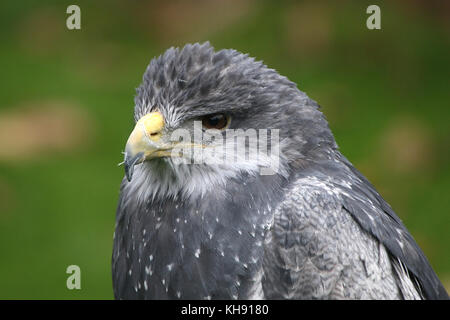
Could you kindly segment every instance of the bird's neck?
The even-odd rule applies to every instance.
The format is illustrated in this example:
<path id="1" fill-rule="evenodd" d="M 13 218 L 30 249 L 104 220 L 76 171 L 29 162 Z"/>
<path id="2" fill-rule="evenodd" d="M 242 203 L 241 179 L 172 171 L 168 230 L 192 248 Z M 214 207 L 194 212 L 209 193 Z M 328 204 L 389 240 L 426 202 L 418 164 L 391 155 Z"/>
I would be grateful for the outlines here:
<path id="1" fill-rule="evenodd" d="M 198 298 L 193 293 L 204 292 L 205 297 L 212 294 L 216 297 L 229 298 L 256 290 L 251 288 L 252 278 L 256 276 L 260 268 L 264 237 L 273 219 L 273 209 L 281 199 L 283 184 L 287 183 L 281 176 L 250 176 L 231 179 L 223 189 L 211 190 L 200 197 L 186 201 L 178 197 L 168 197 L 164 199 L 147 198 L 134 217 L 127 217 L 126 225 L 134 231 L 127 233 L 135 235 L 133 239 L 129 239 L 131 256 L 129 260 L 146 259 L 132 265 L 141 266 L 139 270 L 131 271 L 140 273 L 143 280 L 152 273 L 160 275 L 161 279 L 152 278 L 152 289 L 155 294 L 158 290 L 169 297 L 183 297 Z M 181 274 L 188 276 L 193 280 L 187 286 L 174 287 L 175 278 Z"/>

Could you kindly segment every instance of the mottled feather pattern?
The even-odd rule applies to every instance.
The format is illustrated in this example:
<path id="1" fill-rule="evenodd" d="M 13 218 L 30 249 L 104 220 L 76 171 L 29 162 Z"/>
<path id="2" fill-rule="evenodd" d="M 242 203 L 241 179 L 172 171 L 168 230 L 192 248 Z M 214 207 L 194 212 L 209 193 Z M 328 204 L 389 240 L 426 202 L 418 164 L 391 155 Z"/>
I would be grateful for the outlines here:
<path id="1" fill-rule="evenodd" d="M 285 199 L 275 211 L 273 232 L 266 240 L 267 246 L 265 260 L 267 265 L 266 280 L 263 284 L 267 298 L 320 299 L 398 299 L 403 297 L 398 278 L 393 271 L 390 255 L 383 243 L 361 227 L 343 206 L 344 200 L 351 198 L 355 201 L 360 201 L 352 190 L 352 179 L 339 180 L 330 176 L 322 178 L 319 172 L 312 171 L 313 174 L 304 176 L 305 172 L 299 174 L 290 188 Z M 408 298 L 421 298 L 416 288 Z M 285 280 L 280 283 L 277 279 L 281 277 Z"/>
<path id="2" fill-rule="evenodd" d="M 193 202 L 188 202 L 180 200 L 164 201 L 155 200 L 138 207 L 131 194 L 131 201 L 120 203 L 118 212 L 115 245 L 113 256 L 113 274 L 121 275 L 115 282 L 115 295 L 119 298 L 182 299 L 201 299 L 209 297 L 216 299 L 251 298 L 255 293 L 255 280 L 260 285 L 258 271 L 262 269 L 263 240 L 271 218 L 271 208 L 267 201 L 276 201 L 278 188 L 283 180 L 278 177 L 253 177 L 243 184 L 238 181 L 231 181 L 228 187 L 234 193 L 223 193 Z M 257 211 L 257 215 L 246 214 L 247 207 Z M 266 179 L 270 179 L 271 188 L 265 188 Z M 122 269 L 128 271 L 121 274 Z"/>
<path id="3" fill-rule="evenodd" d="M 231 49 L 216 51 L 207 43 L 169 49 L 162 55 L 150 61 L 136 94 L 134 116 L 136 121 L 151 111 L 157 110 L 165 117 L 164 129 L 168 132 L 204 115 L 224 112 L 232 118 L 230 129 L 279 129 L 281 152 L 280 173 L 269 176 L 258 175 L 259 162 L 252 166 L 242 160 L 230 166 L 210 166 L 202 164 L 176 166 L 170 158 L 156 159 L 137 165 L 132 181 L 122 180 L 116 218 L 112 266 L 114 294 L 117 299 L 448 299 L 448 295 L 423 253 L 397 215 L 370 183 L 340 152 L 319 105 L 296 87 L 295 83 L 247 55 Z"/>

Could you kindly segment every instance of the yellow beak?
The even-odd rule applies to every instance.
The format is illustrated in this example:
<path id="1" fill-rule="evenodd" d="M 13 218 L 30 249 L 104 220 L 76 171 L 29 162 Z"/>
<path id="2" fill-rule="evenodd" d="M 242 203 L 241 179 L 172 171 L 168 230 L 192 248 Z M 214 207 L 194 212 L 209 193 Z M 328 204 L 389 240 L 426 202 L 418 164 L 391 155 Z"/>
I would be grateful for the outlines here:
<path id="1" fill-rule="evenodd" d="M 152 112 L 144 116 L 137 122 L 135 127 L 128 139 L 126 144 L 124 165 L 127 178 L 130 182 L 132 177 L 134 166 L 148 159 L 167 155 L 167 150 L 162 147 L 159 142 L 161 139 L 162 133 L 164 126 L 164 118 L 160 112 L 156 111 L 157 112 Z"/>

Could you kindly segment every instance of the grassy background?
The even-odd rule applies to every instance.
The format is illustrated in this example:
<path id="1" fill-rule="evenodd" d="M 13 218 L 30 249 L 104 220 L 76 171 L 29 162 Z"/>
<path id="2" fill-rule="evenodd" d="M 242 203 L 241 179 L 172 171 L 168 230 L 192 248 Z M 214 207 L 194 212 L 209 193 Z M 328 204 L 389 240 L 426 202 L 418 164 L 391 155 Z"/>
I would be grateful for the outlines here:
<path id="1" fill-rule="evenodd" d="M 0 298 L 112 299 L 110 264 L 115 211 L 123 168 L 116 167 L 123 157 L 121 153 L 133 123 L 133 96 L 148 62 L 168 47 L 208 40 L 217 48 L 234 48 L 256 57 L 297 83 L 298 87 L 320 103 L 343 153 L 367 176 L 394 208 L 425 252 L 446 287 L 450 290 L 450 220 L 449 216 L 450 160 L 449 98 L 450 6 L 444 1 L 377 1 L 382 13 L 382 30 L 369 31 L 366 27 L 366 8 L 374 1 L 286 1 L 218 0 L 154 2 L 130 1 L 77 1 L 81 9 L 81 30 L 69 31 L 66 27 L 66 8 L 75 1 L 1 1 L 0 9 Z M 82 274 L 81 290 L 66 289 L 66 267 L 72 264 L 80 265 Z"/>

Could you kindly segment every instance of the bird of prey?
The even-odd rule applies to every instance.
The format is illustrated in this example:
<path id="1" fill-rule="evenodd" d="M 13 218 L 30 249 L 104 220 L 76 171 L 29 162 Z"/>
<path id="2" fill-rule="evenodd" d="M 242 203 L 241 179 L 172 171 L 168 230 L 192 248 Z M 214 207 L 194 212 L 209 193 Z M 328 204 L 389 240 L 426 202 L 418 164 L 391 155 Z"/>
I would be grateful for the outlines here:
<path id="1" fill-rule="evenodd" d="M 231 49 L 217 51 L 208 43 L 189 44 L 181 48 L 172 48 L 151 61 L 144 74 L 135 98 L 134 118 L 136 125 L 126 143 L 124 164 L 126 175 L 121 183 L 114 238 L 112 269 L 114 294 L 116 299 L 448 299 L 448 295 L 424 254 L 394 211 L 369 182 L 340 152 L 319 105 L 298 89 L 295 83 L 247 55 Z M 266 153 L 245 137 L 245 150 L 224 161 L 206 161 L 212 156 L 220 158 L 235 148 L 239 135 L 227 135 L 231 132 L 247 133 L 251 128 L 257 133 L 258 142 L 268 141 Z M 179 130 L 189 134 L 191 140 L 185 136 L 173 134 Z M 206 133 L 199 139 L 191 138 L 197 133 Z"/>

